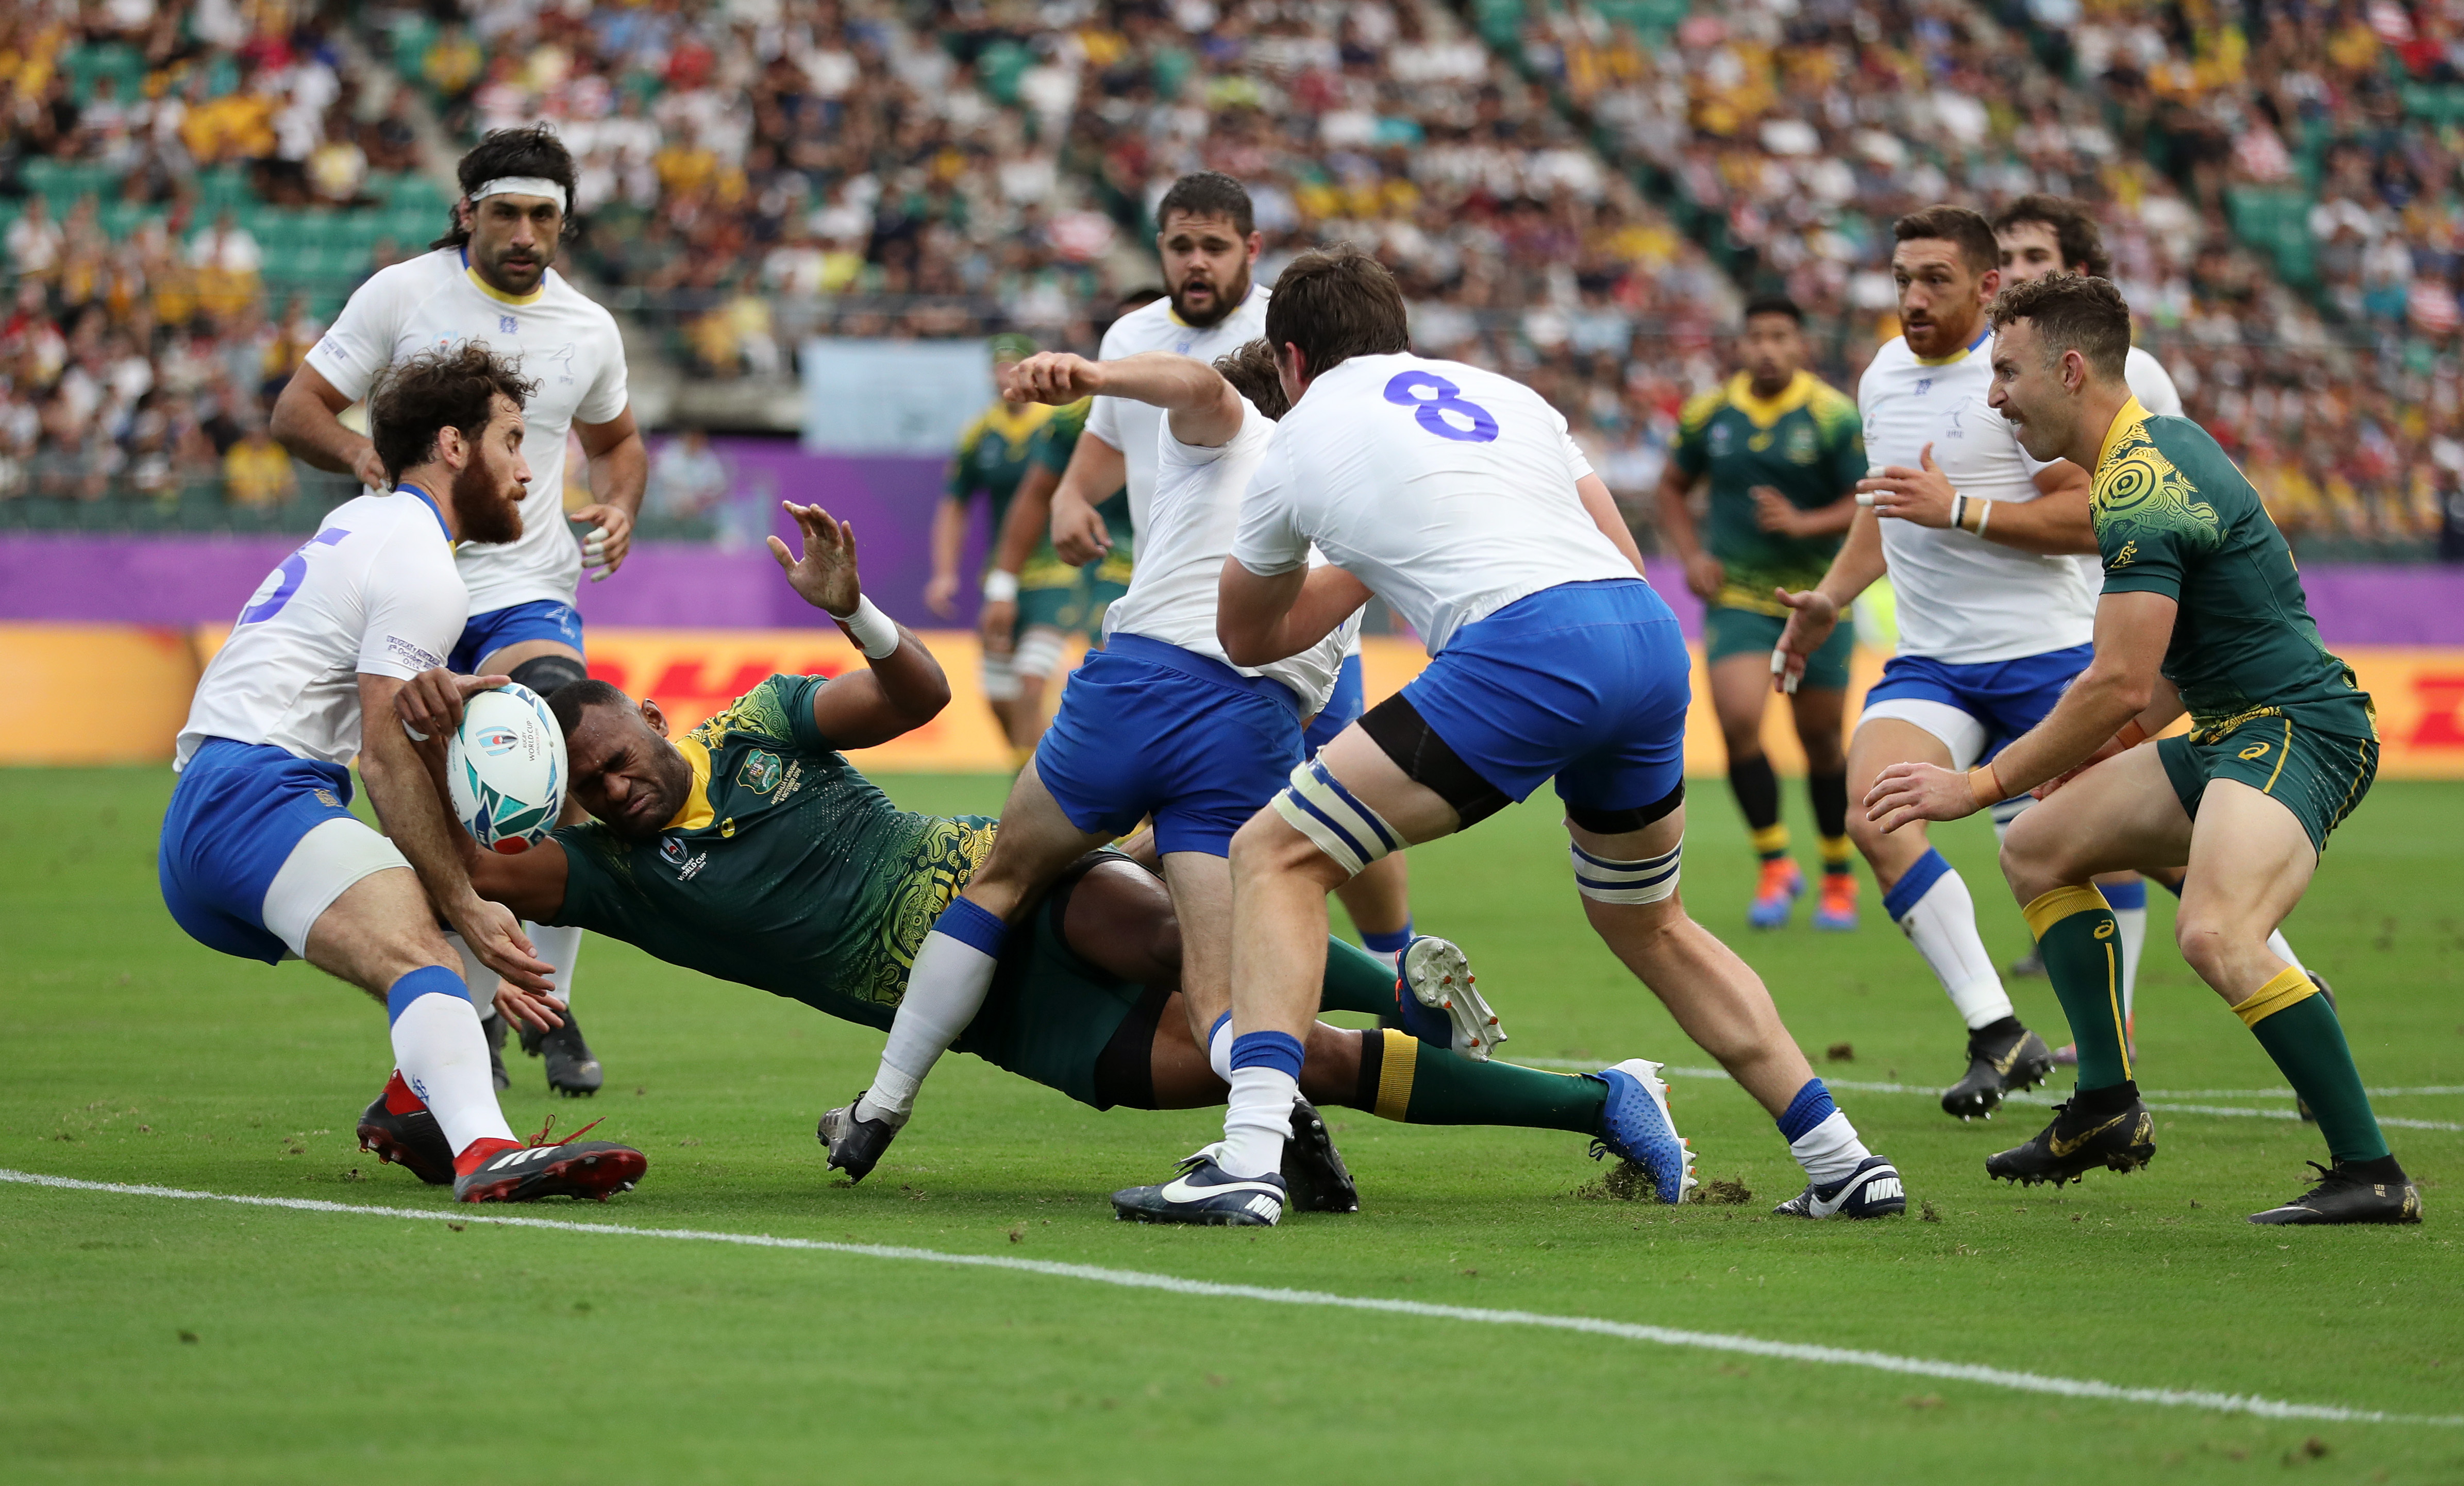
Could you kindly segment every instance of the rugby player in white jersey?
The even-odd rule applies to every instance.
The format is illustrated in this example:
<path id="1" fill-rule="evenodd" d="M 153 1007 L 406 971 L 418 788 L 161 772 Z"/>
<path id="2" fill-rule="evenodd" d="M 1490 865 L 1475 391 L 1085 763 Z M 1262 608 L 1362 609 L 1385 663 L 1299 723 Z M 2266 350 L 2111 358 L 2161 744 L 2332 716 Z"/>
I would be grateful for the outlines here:
<path id="1" fill-rule="evenodd" d="M 1850 797 L 1859 799 L 1884 767 L 1912 760 L 1966 769 L 2035 726 L 2089 661 L 2097 588 L 2086 474 L 2066 461 L 2035 461 L 1987 400 L 1991 380 L 1985 308 L 2000 285 L 1999 246 L 1985 217 L 1946 204 L 1899 218 L 1892 264 L 1903 334 L 1881 347 L 1859 380 L 1859 402 L 1873 474 L 1858 486 L 1865 508 L 1817 587 L 1783 596 L 1793 611 L 1771 661 L 1781 688 L 1789 688 L 1852 601 L 1888 569 L 1896 597 L 1900 647 L 1867 695 L 1848 751 Z M 2019 1021 L 1976 927 L 1973 900 L 1963 879 L 1918 831 L 1886 833 L 1853 810 L 1850 833 L 1884 889 L 1884 907 L 1935 973 L 1968 1026 L 1967 1073 L 1941 1097 L 1945 1111 L 1963 1118 L 1991 1114 L 2006 1093 L 2040 1083 L 2053 1068 L 2051 1050 Z"/>
<path id="2" fill-rule="evenodd" d="M 1211 361 L 1262 336 L 1269 290 L 1251 277 L 1262 244 L 1249 196 L 1238 180 L 1217 171 L 1202 171 L 1179 178 L 1158 203 L 1156 247 L 1168 289 L 1165 297 L 1124 315 L 1107 330 L 1098 355 L 1107 361 L 1156 350 Z M 1064 561 L 1090 562 L 1108 551 L 1111 537 L 1095 506 L 1127 482 L 1133 535 L 1142 544 L 1157 470 L 1157 437 L 1164 410 L 1133 399 L 1105 395 L 1094 399 L 1085 436 L 1080 438 L 1059 486 L 1048 492 L 1023 486 L 994 566 L 1006 572 L 987 579 L 987 594 L 1011 589 L 1040 530 L 1029 526 L 1048 497 L 1050 535 Z M 1406 870 L 1400 856 L 1375 863 L 1338 891 L 1366 947 L 1399 963 L 1414 936 Z M 1365 700 L 1357 640 L 1344 660 L 1333 695 L 1305 730 L 1305 742 L 1312 754 L 1360 713 Z"/>
<path id="3" fill-rule="evenodd" d="M 2019 197 L 1993 217 L 1992 225 L 1999 244 L 2003 289 L 2062 272 L 2110 280 L 2113 267 L 2096 220 L 2084 204 L 2049 194 L 2034 193 Z M 2126 1038 L 2134 1038 L 2135 979 L 2147 935 L 2146 879 L 2137 872 L 2122 872 L 2098 878 L 2097 885 L 2115 915 L 2122 951 L 2121 978 L 2122 1010 Z M 2129 391 L 2151 415 L 2184 416 L 2180 394 L 2168 372 L 2154 355 L 2135 343 L 2128 350 L 2124 372 Z M 2272 932 L 2270 951 L 2309 976 L 2334 1003 L 2326 980 L 2305 970 L 2278 929 Z M 1992 808 L 1996 833 L 2006 833 L 2016 815 L 2035 803 L 2033 796 L 2024 794 Z M 2012 975 L 2043 975 L 2042 958 L 2033 944 L 2027 954 L 2007 969 Z M 2147 874 L 2179 896 L 2184 873 L 2178 868 Z M 2052 1054 L 2057 1064 L 2076 1065 L 2077 1044 L 2066 1043 Z"/>
<path id="4" fill-rule="evenodd" d="M 440 1158 L 419 1172 L 467 1201 L 528 1200 L 556 1193 L 601 1196 L 632 1184 L 647 1167 L 640 1152 L 603 1141 L 531 1147 L 515 1141 L 490 1083 L 489 1052 L 455 951 L 436 925 L 439 912 L 500 983 L 493 998 L 508 1014 L 545 1028 L 555 1023 L 545 965 L 508 910 L 474 894 L 425 760 L 391 715 L 397 692 L 452 647 L 469 608 L 452 544 L 518 539 L 525 481 L 523 401 L 531 388 L 507 361 L 469 345 L 427 351 L 400 364 L 377 387 L 370 412 L 384 494 L 365 493 L 330 513 L 316 535 L 265 578 L 201 679 L 174 754 L 178 777 L 158 849 L 161 890 L 175 922 L 206 947 L 272 964 L 294 955 L 359 987 L 387 1006 L 396 1072 L 363 1119 L 363 1146 L 386 1153 L 394 1133 L 421 1126 Z M 373 831 L 348 811 L 354 755 L 386 835 Z"/>
<path id="5" fill-rule="evenodd" d="M 1119 1214 L 1145 1221 L 1256 1225 L 1278 1222 L 1287 1203 L 1279 1165 L 1325 959 L 1326 894 L 1371 862 L 1471 825 L 1553 777 L 1566 806 L 1576 885 L 1595 929 L 1780 1125 L 1810 1183 L 1782 1213 L 1863 1216 L 1904 1210 L 1900 1175 L 1864 1147 L 1810 1068 L 1753 971 L 1684 913 L 1677 894 L 1683 830 L 1683 745 L 1691 664 L 1674 615 L 1641 577 L 1639 557 L 1606 488 L 1570 439 L 1564 418 L 1529 388 L 1479 367 L 1409 356 L 1405 306 L 1392 275 L 1371 256 L 1348 246 L 1302 254 L 1281 275 L 1266 325 L 1290 407 L 1253 480 L 1219 586 L 1218 639 L 1233 665 L 1264 666 L 1316 645 L 1374 593 L 1421 634 L 1433 660 L 1415 681 L 1341 732 L 1233 841 L 1232 1083 L 1223 1141 L 1187 1159 L 1171 1181 L 1114 1193 Z M 1638 1060 L 1603 1071 L 1602 1144 L 1647 1169 L 1662 1202 L 1682 1201 L 1693 1161 L 1670 1122 L 1656 1064 Z"/>
<path id="6" fill-rule="evenodd" d="M 370 442 L 338 420 L 389 363 L 423 347 L 472 339 L 513 358 L 539 386 L 529 407 L 525 452 L 534 473 L 518 540 L 467 545 L 456 556 L 472 599 L 469 620 L 448 660 L 455 673 L 506 673 L 543 696 L 586 675 L 576 595 L 585 558 L 603 579 L 623 564 L 647 479 L 647 455 L 627 402 L 626 362 L 615 320 L 551 268 L 569 226 L 576 168 L 552 128 L 540 127 L 494 131 L 458 163 L 465 198 L 456 204 L 454 227 L 425 254 L 383 270 L 357 291 L 279 397 L 272 429 L 294 454 L 318 468 L 357 474 L 373 488 L 382 477 Z M 595 1093 L 605 1077 L 570 1016 L 552 1033 L 523 1028 L 524 1048 L 544 1059 L 550 1088 L 571 1096 Z M 585 548 L 575 543 L 561 507 L 568 429 L 588 455 L 594 503 L 572 514 L 592 525 Z M 552 998 L 564 1007 L 572 994 L 580 930 L 526 925 L 541 956 L 556 968 Z M 502 1044 L 503 1023 L 490 1018 L 491 1046 Z"/>

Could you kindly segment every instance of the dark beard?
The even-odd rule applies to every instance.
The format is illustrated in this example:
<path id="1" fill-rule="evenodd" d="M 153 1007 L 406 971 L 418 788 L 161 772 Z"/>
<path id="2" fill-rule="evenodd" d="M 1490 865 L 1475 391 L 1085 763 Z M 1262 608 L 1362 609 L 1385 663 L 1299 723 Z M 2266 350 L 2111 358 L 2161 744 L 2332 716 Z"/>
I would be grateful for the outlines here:
<path id="1" fill-rule="evenodd" d="M 495 494 L 495 480 L 492 470 L 477 457 L 454 475 L 449 494 L 462 541 L 492 544 L 510 542 L 521 536 L 523 525 L 517 502 L 505 503 Z"/>
<path id="2" fill-rule="evenodd" d="M 1236 311 L 1245 299 L 1250 286 L 1246 273 L 1234 286 L 1217 285 L 1213 310 L 1203 315 L 1191 311 L 1182 299 L 1180 292 L 1175 291 L 1170 296 L 1175 314 L 1190 328 L 1206 329 L 1219 324 Z"/>

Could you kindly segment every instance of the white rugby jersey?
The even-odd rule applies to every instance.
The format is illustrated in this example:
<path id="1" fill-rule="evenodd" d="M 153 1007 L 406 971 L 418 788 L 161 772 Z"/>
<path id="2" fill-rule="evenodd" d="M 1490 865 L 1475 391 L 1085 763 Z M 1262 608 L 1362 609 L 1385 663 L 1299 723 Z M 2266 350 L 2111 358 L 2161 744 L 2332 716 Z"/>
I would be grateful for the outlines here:
<path id="1" fill-rule="evenodd" d="M 1900 653 L 1952 664 L 1986 664 L 2067 648 L 2090 642 L 2101 571 L 2095 557 L 2031 555 L 1960 530 L 1927 528 L 1905 520 L 1884 519 L 1878 523 L 1895 594 Z M 2021 503 L 2038 498 L 2033 477 L 2048 466 L 2028 456 L 2008 421 L 1987 404 L 1991 382 L 1990 335 L 1982 334 L 1969 348 L 1946 359 L 1920 360 L 1899 337 L 1880 349 L 1859 382 L 1859 404 L 1871 471 L 1893 466 L 1919 469 L 1925 444 L 1956 492 L 1969 498 Z"/>
<path id="2" fill-rule="evenodd" d="M 574 602 L 581 571 L 580 547 L 562 516 L 566 438 L 574 420 L 598 425 L 614 420 L 627 406 L 627 371 L 620 335 L 612 317 L 550 268 L 532 295 L 517 300 L 481 282 L 459 249 L 442 249 L 383 270 L 358 290 L 306 360 L 339 390 L 355 401 L 363 398 L 383 367 L 416 351 L 465 340 L 485 342 L 499 354 L 519 353 L 522 374 L 539 383 L 525 409 L 524 454 L 533 475 L 521 506 L 524 534 L 511 544 L 463 544 L 458 556 L 474 615 L 533 601 Z"/>
<path id="3" fill-rule="evenodd" d="M 2129 349 L 2125 361 L 2125 384 L 2148 412 L 2162 416 L 2185 416 L 2181 397 L 2173 381 L 2160 361 L 2147 351 L 2134 345 Z"/>
<path id="4" fill-rule="evenodd" d="M 1268 289 L 1254 283 L 1245 299 L 1230 315 L 1211 327 L 1194 328 L 1181 321 L 1166 296 L 1121 317 L 1106 331 L 1098 360 L 1116 360 L 1146 352 L 1164 351 L 1210 361 L 1264 336 Z M 1143 554 L 1150 504 L 1157 476 L 1158 438 L 1165 417 L 1163 408 L 1128 399 L 1098 395 L 1093 400 L 1086 430 L 1123 452 L 1134 551 Z"/>
<path id="5" fill-rule="evenodd" d="M 362 722 L 357 676 L 364 673 L 405 680 L 443 664 L 469 616 L 469 598 L 441 517 L 428 499 L 407 490 L 387 494 L 364 494 L 330 512 L 318 534 L 267 576 L 241 609 L 229 638 L 205 669 L 175 748 L 175 772 L 210 737 L 280 747 L 298 756 L 345 765 L 361 751 Z"/>
<path id="6" fill-rule="evenodd" d="M 1285 418 L 1244 497 L 1233 553 L 1250 573 L 1271 577 L 1305 565 L 1312 541 L 1330 561 L 1360 579 L 1418 631 L 1432 657 L 1441 651 L 1457 629 L 1540 590 L 1569 583 L 1638 576 L 1635 566 L 1597 527 L 1580 502 L 1575 482 L 1593 472 L 1559 413 L 1534 391 L 1506 377 L 1463 363 L 1397 354 L 1350 358 L 1314 382 Z"/>
<path id="7" fill-rule="evenodd" d="M 1278 427 L 1243 398 L 1242 427 L 1228 444 L 1213 448 L 1184 444 L 1173 434 L 1168 416 L 1159 425 L 1156 477 L 1147 526 L 1139 535 L 1139 554 L 1128 592 L 1107 609 L 1106 633 L 1131 633 L 1165 643 L 1229 664 L 1217 633 L 1218 598 L 1223 560 L 1230 553 L 1244 493 Z M 1347 649 L 1356 645 L 1359 616 L 1355 614 L 1317 645 L 1294 656 L 1258 667 L 1239 667 L 1244 674 L 1267 676 L 1288 687 L 1299 697 L 1306 717 L 1325 708 Z"/>

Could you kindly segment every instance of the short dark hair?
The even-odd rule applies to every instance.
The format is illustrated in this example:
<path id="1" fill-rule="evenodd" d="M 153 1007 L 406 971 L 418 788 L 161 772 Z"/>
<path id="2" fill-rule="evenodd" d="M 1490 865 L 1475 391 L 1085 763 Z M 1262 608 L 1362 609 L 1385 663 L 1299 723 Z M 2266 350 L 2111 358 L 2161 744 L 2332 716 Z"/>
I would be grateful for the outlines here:
<path id="1" fill-rule="evenodd" d="M 1142 285 L 1122 293 L 1114 302 L 1115 313 L 1125 314 L 1159 299 L 1166 297 L 1167 291 L 1157 285 Z"/>
<path id="2" fill-rule="evenodd" d="M 566 200 L 561 234 L 567 238 L 577 229 L 573 207 L 578 176 L 571 154 L 552 124 L 495 130 L 462 157 L 455 169 L 464 198 L 495 180 L 507 177 L 545 178 L 563 187 Z M 472 235 L 455 208 L 446 233 L 429 245 L 431 250 L 463 247 Z"/>
<path id="3" fill-rule="evenodd" d="M 608 706 L 630 710 L 633 706 L 632 700 L 621 689 L 607 681 L 592 678 L 566 683 L 551 693 L 547 701 L 562 733 L 569 737 L 580 728 L 585 710 L 593 706 Z"/>
<path id="4" fill-rule="evenodd" d="M 1751 298 L 1744 308 L 1742 320 L 1749 320 L 1760 316 L 1771 315 L 1784 316 L 1802 327 L 1804 323 L 1804 313 L 1793 299 L 1784 295 L 1763 295 Z"/>
<path id="5" fill-rule="evenodd" d="M 1957 247 L 1966 265 L 1980 274 L 1999 268 L 1999 245 L 1991 227 L 1981 213 L 1967 208 L 1943 203 L 1899 217 L 1892 227 L 1896 242 L 1929 239 L 1945 240 Z"/>
<path id="6" fill-rule="evenodd" d="M 1270 420 L 1280 420 L 1289 406 L 1281 380 L 1270 341 L 1259 338 L 1216 360 L 1213 364 L 1238 393 Z"/>
<path id="7" fill-rule="evenodd" d="M 1278 355 L 1287 343 L 1300 347 L 1310 379 L 1324 375 L 1353 356 L 1400 353 L 1409 350 L 1408 317 L 1400 291 L 1391 273 L 1375 257 L 1348 242 L 1300 253 L 1281 273 L 1266 307 L 1265 339 Z"/>
<path id="8" fill-rule="evenodd" d="M 521 406 L 537 389 L 537 383 L 520 376 L 514 362 L 492 352 L 484 341 L 468 341 L 426 350 L 393 364 L 384 373 L 369 399 L 370 438 L 389 478 L 398 482 L 403 472 L 427 461 L 442 429 L 451 426 L 474 440 L 492 420 L 494 398 L 500 394 Z"/>
<path id="9" fill-rule="evenodd" d="M 2018 319 L 2031 320 L 2041 339 L 2048 364 L 2068 350 L 2078 350 L 2100 377 L 2122 382 L 2131 342 L 2131 317 L 2126 301 L 2111 280 L 2064 273 L 2045 276 L 2000 292 L 1988 309 L 1990 324 L 1997 333 Z"/>
<path id="10" fill-rule="evenodd" d="M 1156 208 L 1155 220 L 1160 231 L 1175 212 L 1199 218 L 1221 216 L 1229 217 L 1239 234 L 1245 238 L 1254 229 L 1254 210 L 1246 188 L 1235 178 L 1220 171 L 1204 170 L 1182 176 L 1168 189 Z"/>
<path id="11" fill-rule="evenodd" d="M 2084 203 L 2048 193 L 2030 193 L 2017 198 L 1993 218 L 1991 225 L 1997 235 L 2022 224 L 2042 224 L 2054 231 L 2063 270 L 2098 278 L 2111 278 L 2111 257 L 2102 244 L 2100 226 Z"/>

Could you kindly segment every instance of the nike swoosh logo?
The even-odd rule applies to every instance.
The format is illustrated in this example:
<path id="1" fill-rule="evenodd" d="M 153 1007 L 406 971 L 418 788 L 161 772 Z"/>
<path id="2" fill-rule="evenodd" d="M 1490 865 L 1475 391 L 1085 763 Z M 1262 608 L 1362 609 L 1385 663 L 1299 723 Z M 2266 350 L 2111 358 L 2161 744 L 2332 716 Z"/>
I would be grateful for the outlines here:
<path id="1" fill-rule="evenodd" d="M 1160 1193 L 1166 1200 L 1178 1203 L 1199 1202 L 1214 1197 L 1249 1192 L 1264 1193 L 1282 1203 L 1285 1194 L 1270 1184 L 1259 1181 L 1236 1181 L 1205 1186 L 1194 1186 L 1185 1177 L 1176 1179 L 1160 1188 Z"/>
<path id="2" fill-rule="evenodd" d="M 2066 1158 L 2086 1143 L 2130 1117 L 2133 1111 L 2126 1110 L 2083 1132 L 2073 1140 L 2065 1141 L 2057 1133 L 2051 1135 L 2049 1142 L 2050 1153 L 2057 1158 Z"/>

